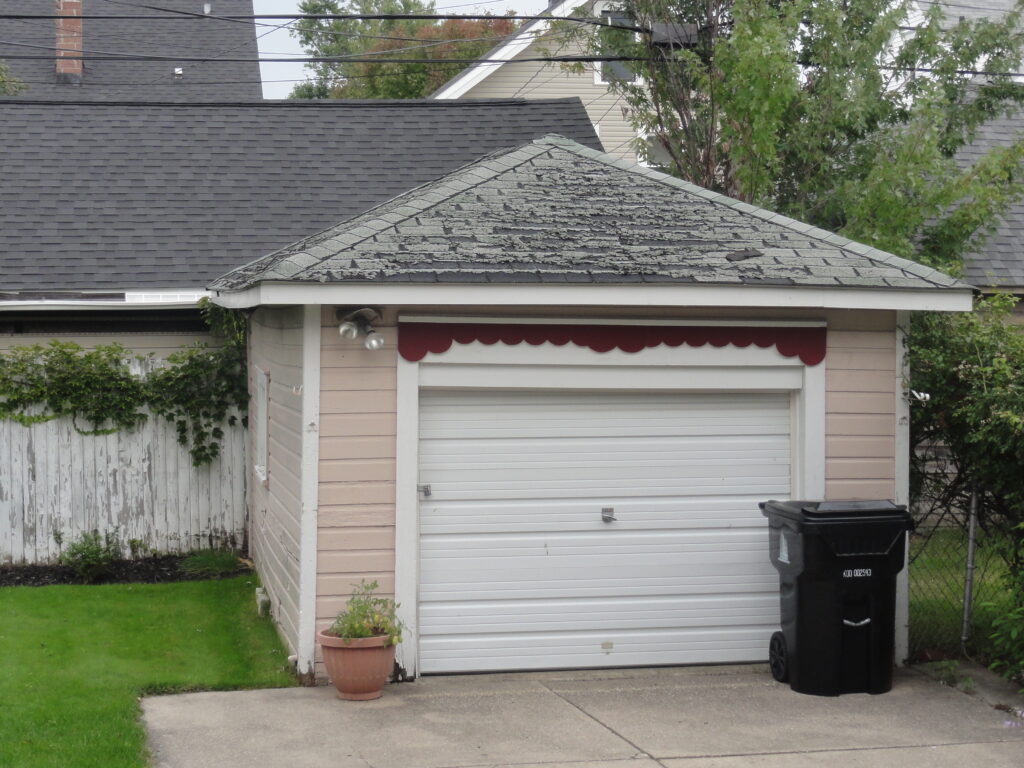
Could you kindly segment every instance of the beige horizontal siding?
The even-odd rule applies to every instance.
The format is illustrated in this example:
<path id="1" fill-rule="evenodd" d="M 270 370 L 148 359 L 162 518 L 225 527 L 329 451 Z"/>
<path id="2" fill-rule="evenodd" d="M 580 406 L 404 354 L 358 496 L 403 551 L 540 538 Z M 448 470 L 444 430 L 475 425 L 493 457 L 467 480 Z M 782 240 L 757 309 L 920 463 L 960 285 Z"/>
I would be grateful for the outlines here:
<path id="1" fill-rule="evenodd" d="M 323 316 L 321 362 L 321 413 L 318 518 L 318 576 L 317 619 L 321 626 L 331 620 L 344 604 L 354 587 L 364 580 L 380 580 L 383 594 L 393 592 L 396 404 L 397 330 L 393 319 L 375 324 L 388 342 L 382 350 L 367 351 L 361 341 L 340 338 L 332 308 L 326 308 Z"/>
<path id="2" fill-rule="evenodd" d="M 829 323 L 826 371 L 826 497 L 830 499 L 891 499 L 895 497 L 896 364 L 897 360 L 895 314 L 891 312 L 866 312 L 836 313 Z"/>
<path id="3" fill-rule="evenodd" d="M 625 111 L 627 106 L 623 99 L 610 91 L 606 85 L 596 83 L 591 64 L 584 73 L 565 72 L 558 63 L 544 62 L 526 62 L 521 60 L 545 55 L 540 45 L 546 45 L 549 52 L 555 55 L 571 55 L 579 53 L 579 47 L 562 44 L 555 38 L 531 45 L 509 62 L 497 68 L 486 78 L 468 91 L 463 98 L 514 98 L 541 99 L 579 97 L 598 132 L 602 146 L 609 154 L 635 162 L 637 158 L 633 144 L 636 134 Z"/>
<path id="4" fill-rule="evenodd" d="M 262 583 L 271 599 L 272 613 L 289 648 L 294 652 L 298 646 L 299 624 L 300 521 L 302 339 L 303 310 L 261 308 L 252 316 L 250 346 L 250 376 L 255 365 L 269 375 L 268 400 L 267 483 L 253 481 L 249 496 L 252 555 L 259 571 Z"/>

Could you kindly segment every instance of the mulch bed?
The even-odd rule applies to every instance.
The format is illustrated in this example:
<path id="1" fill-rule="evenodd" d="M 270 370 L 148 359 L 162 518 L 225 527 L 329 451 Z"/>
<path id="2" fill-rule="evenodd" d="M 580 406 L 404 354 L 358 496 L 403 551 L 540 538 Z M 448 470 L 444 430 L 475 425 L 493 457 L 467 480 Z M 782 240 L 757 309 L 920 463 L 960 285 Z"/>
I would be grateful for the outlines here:
<path id="1" fill-rule="evenodd" d="M 186 572 L 179 566 L 186 556 L 180 555 L 164 555 L 132 560 L 116 561 L 109 566 L 106 574 L 92 583 L 99 584 L 122 583 L 159 583 L 204 580 L 212 578 L 225 578 L 250 572 L 249 568 L 241 564 L 236 571 L 217 577 Z M 59 565 L 21 565 L 17 566 L 0 566 L 0 586 L 39 586 L 77 584 L 83 583 L 72 567 Z"/>

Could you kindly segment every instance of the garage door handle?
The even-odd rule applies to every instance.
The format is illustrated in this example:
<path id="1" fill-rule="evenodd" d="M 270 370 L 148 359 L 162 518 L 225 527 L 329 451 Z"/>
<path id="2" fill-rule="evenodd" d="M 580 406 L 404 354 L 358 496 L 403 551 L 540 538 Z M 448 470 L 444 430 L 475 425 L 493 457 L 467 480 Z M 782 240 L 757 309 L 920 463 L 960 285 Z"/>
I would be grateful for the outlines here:
<path id="1" fill-rule="evenodd" d="M 846 619 L 843 620 L 844 625 L 852 627 L 862 627 L 868 625 L 871 621 L 870 617 L 857 622 Z"/>
<path id="2" fill-rule="evenodd" d="M 607 507 L 601 509 L 601 517 L 602 521 L 607 523 L 617 521 L 617 519 L 614 514 L 614 507 Z"/>

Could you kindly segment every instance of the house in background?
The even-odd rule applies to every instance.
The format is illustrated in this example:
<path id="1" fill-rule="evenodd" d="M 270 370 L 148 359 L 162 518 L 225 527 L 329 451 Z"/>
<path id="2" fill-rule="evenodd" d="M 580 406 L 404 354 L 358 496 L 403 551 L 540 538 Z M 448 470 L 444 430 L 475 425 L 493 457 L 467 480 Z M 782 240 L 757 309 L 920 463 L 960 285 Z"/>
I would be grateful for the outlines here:
<path id="1" fill-rule="evenodd" d="M 777 576 L 767 557 L 765 523 L 756 503 L 771 498 L 908 499 L 908 441 L 902 334 L 910 311 L 969 311 L 973 289 L 936 271 L 694 186 L 560 137 L 550 136 L 505 149 L 225 275 L 211 284 L 219 304 L 251 311 L 253 549 L 285 639 L 304 674 L 314 671 L 316 629 L 329 624 L 359 580 L 376 580 L 399 600 L 408 631 L 398 656 L 406 674 L 765 660 L 779 610 Z M 906 657 L 906 579 L 900 586 L 897 659 Z M 295 393 L 288 408 L 274 405 L 273 392 Z M 345 321 L 362 329 L 356 340 L 338 334 Z"/>
<path id="2" fill-rule="evenodd" d="M 607 153 L 636 163 L 638 159 L 636 148 L 637 133 L 630 121 L 626 102 L 608 89 L 608 75 L 604 67 L 613 65 L 588 64 L 585 73 L 572 73 L 565 71 L 560 63 L 520 61 L 554 55 L 579 55 L 581 51 L 575 43 L 564 41 L 558 33 L 553 33 L 548 19 L 539 19 L 525 23 L 513 37 L 495 47 L 481 58 L 505 63 L 478 63 L 468 67 L 431 95 L 432 99 L 443 100 L 485 98 L 553 98 L 580 97 Z M 553 18 L 570 16 L 574 10 L 585 4 L 578 0 L 553 0 L 543 13 Z M 599 1 L 587 4 L 595 17 L 600 17 L 604 9 L 614 7 L 616 3 Z"/>
<path id="3" fill-rule="evenodd" d="M 463 102 L 270 102 L 258 100 L 259 69 L 209 62 L 176 81 L 164 62 L 143 65 L 86 61 L 79 79 L 62 77 L 62 62 L 14 59 L 10 67 L 32 90 L 0 102 L 0 164 L 0 350 L 59 339 L 89 346 L 117 341 L 130 350 L 162 357 L 183 346 L 209 338 L 195 308 L 208 283 L 227 271 L 498 150 L 556 131 L 598 148 L 590 123 L 577 100 Z M 222 458 L 211 467 L 194 469 L 172 426 L 151 418 L 141 430 L 86 438 L 63 420 L 27 427 L 0 421 L 0 562 L 35 562 L 54 558 L 59 548 L 54 532 L 68 542 L 93 529 L 117 533 L 123 542 L 134 538 L 162 550 L 185 549 L 245 537 L 244 434 L 229 430 Z M 113 50 L 155 54 L 181 50 L 216 54 L 254 40 L 253 26 L 142 9 L 154 21 L 84 20 L 81 50 Z M 50 50 L 67 28 L 62 20 L 11 25 L 5 40 L 19 32 Z M 123 4 L 86 0 L 86 13 L 126 14 Z M 21 2 L 17 10 L 40 14 L 42 5 L 72 13 L 80 4 Z M 212 0 L 213 10 L 244 12 L 251 2 Z M 195 0 L 176 0 L 161 6 L 196 13 L 206 4 Z M 294 394 L 282 388 L 273 390 L 274 402 L 291 403 Z M 215 27 L 227 34 L 219 43 Z"/>

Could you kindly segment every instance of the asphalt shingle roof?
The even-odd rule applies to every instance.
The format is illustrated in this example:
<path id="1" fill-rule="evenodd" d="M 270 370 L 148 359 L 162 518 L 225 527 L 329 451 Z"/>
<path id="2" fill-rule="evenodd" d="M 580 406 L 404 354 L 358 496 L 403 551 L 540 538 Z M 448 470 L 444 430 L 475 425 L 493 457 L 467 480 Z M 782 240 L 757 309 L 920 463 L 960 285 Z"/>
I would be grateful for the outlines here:
<path id="1" fill-rule="evenodd" d="M 986 238 L 976 252 L 967 254 L 964 261 L 964 279 L 975 286 L 983 287 L 1024 289 L 1024 201 L 1018 200 L 1000 217 L 994 229 Z M 958 152 L 958 160 L 971 165 L 978 160 L 990 149 L 997 146 L 1009 146 L 1024 137 L 1024 114 L 1019 113 L 1013 116 L 994 119 L 980 128 L 974 142 Z"/>
<path id="2" fill-rule="evenodd" d="M 981 244 L 976 252 L 966 254 L 964 260 L 964 279 L 973 285 L 983 288 L 1024 289 L 1024 202 L 1018 201 L 999 219 L 995 228 Z M 960 151 L 956 159 L 965 164 L 973 164 L 989 149 L 995 146 L 1008 146 L 1021 136 L 1023 113 L 994 119 L 979 129 L 973 143 Z M 1017 0 L 957 0 L 941 3 L 947 19 L 953 24 L 962 18 L 971 21 L 986 19 L 998 20 L 1014 9 Z"/>
<path id="3" fill-rule="evenodd" d="M 397 101 L 265 102 L 228 106 L 126 104 L 37 104 L 10 101 L 0 106 L 0 281 L 4 291 L 200 288 L 229 270 L 498 150 L 557 131 L 599 148 L 591 123 L 578 99 L 519 101 Z"/>
<path id="4" fill-rule="evenodd" d="M 227 274 L 210 286 L 216 290 L 241 290 L 262 281 L 317 282 L 368 281 L 509 283 L 567 282 L 615 284 L 649 282 L 923 289 L 968 287 L 940 272 L 596 151 L 555 135 L 477 161 L 443 178 L 410 191 L 363 214 Z"/>
<path id="5" fill-rule="evenodd" d="M 213 18 L 216 14 L 253 15 L 253 0 L 213 0 L 211 18 L 192 19 L 115 0 L 84 0 L 84 15 L 153 15 L 153 20 L 83 18 L 83 50 L 96 53 L 223 58 L 253 58 L 247 62 L 208 61 L 200 62 L 160 61 L 84 61 L 85 72 L 80 87 L 57 83 L 54 58 L 7 60 L 10 73 L 23 82 L 24 89 L 16 98 L 28 100 L 239 101 L 262 99 L 262 90 L 255 25 L 251 21 L 241 22 Z M 51 19 L 4 20 L 0 44 L 0 60 L 13 55 L 51 55 L 55 44 L 55 23 Z M 0 10 L 9 14 L 53 14 L 56 4 L 51 0 L 2 0 Z M 205 0 L 159 0 L 158 8 L 202 14 Z M 182 67 L 183 77 L 176 81 L 173 68 Z"/>

